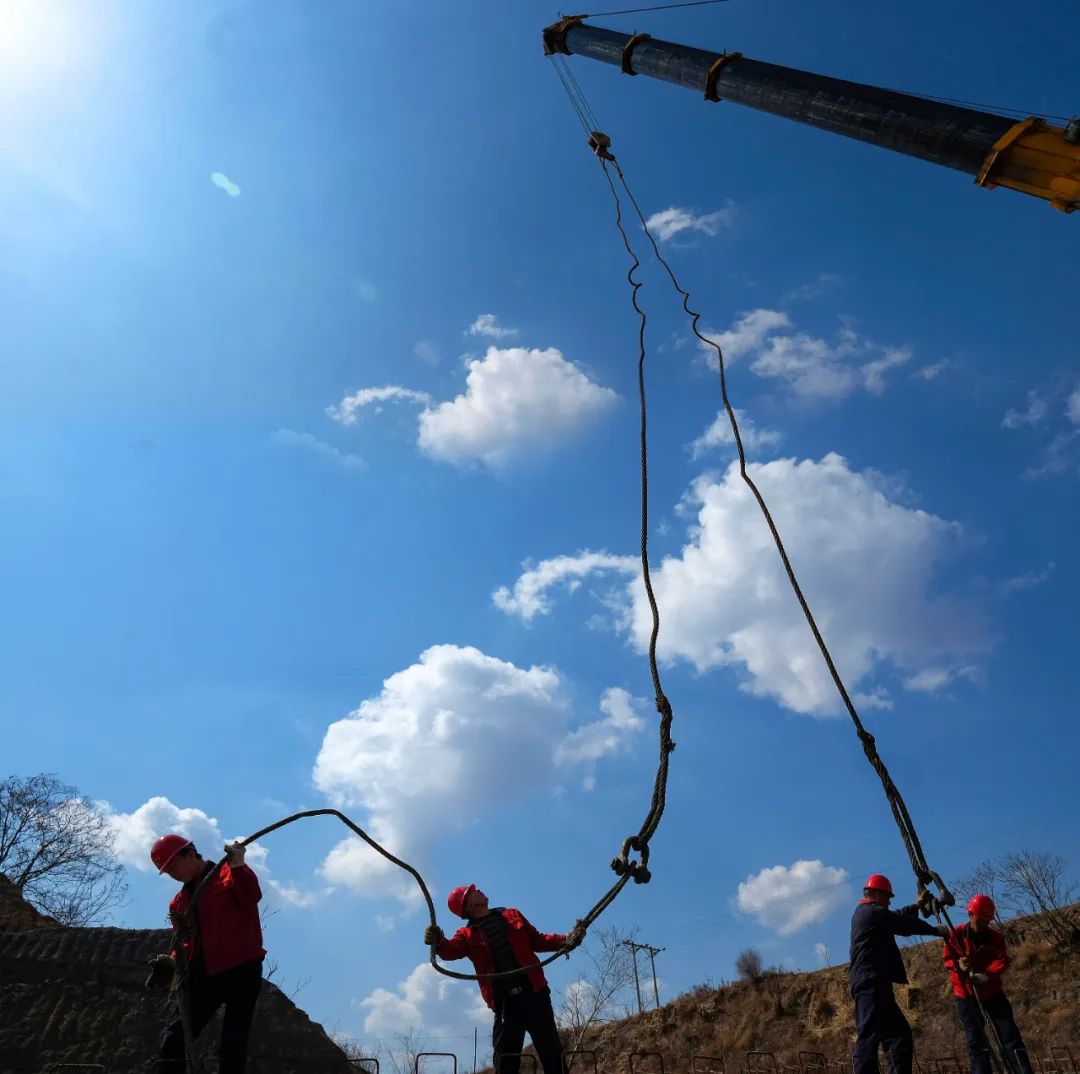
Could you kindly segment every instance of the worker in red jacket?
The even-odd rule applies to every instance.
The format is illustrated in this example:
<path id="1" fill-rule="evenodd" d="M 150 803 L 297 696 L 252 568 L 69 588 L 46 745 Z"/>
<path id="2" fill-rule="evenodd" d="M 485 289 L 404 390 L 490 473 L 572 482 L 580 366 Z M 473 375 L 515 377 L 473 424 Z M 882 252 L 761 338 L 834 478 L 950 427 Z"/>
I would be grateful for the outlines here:
<path id="1" fill-rule="evenodd" d="M 187 1004 L 191 1039 L 196 1038 L 219 1008 L 225 1007 L 219 1051 L 219 1074 L 244 1074 L 249 1035 L 262 980 L 263 945 L 258 906 L 262 896 L 257 876 L 245 862 L 245 849 L 240 843 L 226 844 L 227 861 L 213 876 L 214 863 L 202 859 L 191 840 L 172 833 L 157 840 L 151 849 L 151 859 L 158 870 L 184 885 L 169 904 L 169 916 L 184 957 L 180 960 L 183 976 L 179 1000 L 163 1031 L 157 1069 L 162 1074 L 183 1074 L 186 1068 L 185 1036 L 181 1003 Z M 174 948 L 173 954 L 152 959 L 148 987 L 173 978 L 179 952 Z M 193 908 L 191 899 L 205 879 L 204 883 Z"/>
<path id="2" fill-rule="evenodd" d="M 518 1074 L 525 1033 L 529 1034 L 545 1074 L 563 1074 L 562 1047 L 552 1007 L 550 991 L 536 953 L 576 948 L 584 939 L 584 929 L 578 926 L 568 935 L 540 933 L 516 908 L 490 908 L 487 896 L 473 884 L 456 888 L 447 897 L 450 911 L 468 922 L 447 940 L 437 925 L 426 928 L 424 942 L 434 946 L 439 957 L 449 961 L 469 957 L 477 974 L 500 973 L 531 966 L 528 971 L 506 978 L 483 979 L 478 982 L 484 999 L 494 1013 L 492 1040 L 494 1074 Z"/>
<path id="3" fill-rule="evenodd" d="M 992 1064 L 983 1013 L 993 1022 L 1013 1074 L 1032 1074 L 1032 1066 L 1009 1001 L 1004 992 L 1001 977 L 1010 965 L 1004 936 L 990 925 L 996 913 L 995 905 L 989 895 L 975 894 L 966 906 L 970 922 L 955 929 L 944 945 L 944 963 L 950 974 L 958 1016 L 966 1039 L 973 1074 L 992 1074 Z"/>

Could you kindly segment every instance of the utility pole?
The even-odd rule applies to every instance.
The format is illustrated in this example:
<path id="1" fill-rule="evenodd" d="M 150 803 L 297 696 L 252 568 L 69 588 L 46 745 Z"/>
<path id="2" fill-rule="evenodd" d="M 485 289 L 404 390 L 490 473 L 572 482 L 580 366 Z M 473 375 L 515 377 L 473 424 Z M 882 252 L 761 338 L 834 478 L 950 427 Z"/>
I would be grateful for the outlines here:
<path id="1" fill-rule="evenodd" d="M 637 950 L 647 945 L 639 944 L 632 940 L 624 940 L 620 942 L 620 946 L 625 946 L 630 948 L 632 956 L 635 987 L 636 991 L 639 1013 L 643 1013 L 643 1005 L 641 993 L 637 962 Z"/>
<path id="2" fill-rule="evenodd" d="M 643 1013 L 644 1009 L 639 978 L 637 960 L 637 951 L 642 950 L 649 954 L 656 1007 L 660 1006 L 655 966 L 655 956 L 666 949 L 662 947 L 657 947 L 644 943 L 639 943 L 633 940 L 622 940 L 619 945 L 628 947 L 632 954 L 635 986 L 637 997 L 639 1013 Z"/>
<path id="3" fill-rule="evenodd" d="M 655 956 L 666 949 L 662 947 L 646 946 L 649 955 L 654 989 L 654 996 L 657 1009 L 659 1009 L 660 1005 L 655 967 Z"/>

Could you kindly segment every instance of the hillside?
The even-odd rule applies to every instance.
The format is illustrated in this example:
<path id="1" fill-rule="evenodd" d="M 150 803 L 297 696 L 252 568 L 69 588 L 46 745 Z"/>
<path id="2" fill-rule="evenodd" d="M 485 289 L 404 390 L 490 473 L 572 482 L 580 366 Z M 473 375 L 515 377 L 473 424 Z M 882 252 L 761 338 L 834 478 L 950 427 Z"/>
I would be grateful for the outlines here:
<path id="1" fill-rule="evenodd" d="M 773 1073 L 769 1056 L 745 1057 L 748 1051 L 772 1053 L 778 1067 L 800 1068 L 799 1052 L 822 1053 L 838 1072 L 849 1071 L 854 1025 L 844 965 L 807 973 L 788 973 L 754 982 L 739 982 L 720 988 L 700 986 L 660 1008 L 598 1029 L 585 1043 L 597 1050 L 600 1071 L 628 1071 L 632 1052 L 661 1052 L 666 1070 L 692 1070 L 694 1056 L 722 1056 L 728 1074 L 747 1069 Z M 1080 1074 L 1080 947 L 1055 948 L 1040 938 L 1036 918 L 1011 922 L 1007 930 L 1013 962 L 1005 983 L 1029 1048 L 1044 1074 Z M 966 1053 L 954 1014 L 951 989 L 941 964 L 941 943 L 933 941 L 907 947 L 904 952 L 911 985 L 897 990 L 898 999 L 913 1026 L 917 1055 L 924 1071 L 934 1070 L 933 1060 L 954 1056 L 965 1063 Z M 638 1074 L 652 1074 L 660 1069 L 658 1060 L 642 1058 L 634 1061 Z M 720 1065 L 698 1060 L 699 1071 L 720 1070 Z"/>
<path id="2" fill-rule="evenodd" d="M 0 874 L 0 1074 L 38 1074 L 57 1064 L 96 1064 L 111 1074 L 143 1071 L 154 1054 L 168 1002 L 168 991 L 146 992 L 143 988 L 147 959 L 168 949 L 169 931 L 108 928 L 65 928 L 33 911 L 10 882 Z M 249 1074 L 340 1074 L 349 1068 L 343 1051 L 272 983 L 264 984 L 256 1014 Z M 207 1074 L 217 1070 L 216 1060 L 209 1059 L 220 1033 L 217 1021 L 202 1035 L 201 1044 Z"/>

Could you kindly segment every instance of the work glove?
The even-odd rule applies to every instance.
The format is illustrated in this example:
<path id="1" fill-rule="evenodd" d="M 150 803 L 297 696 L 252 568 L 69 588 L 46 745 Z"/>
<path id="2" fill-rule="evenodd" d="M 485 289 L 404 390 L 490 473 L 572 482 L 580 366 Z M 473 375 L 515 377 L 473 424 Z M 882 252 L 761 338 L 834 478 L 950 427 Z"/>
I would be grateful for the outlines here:
<path id="1" fill-rule="evenodd" d="M 232 868 L 243 866 L 245 862 L 246 848 L 239 841 L 231 843 L 226 843 L 224 847 L 226 855 L 226 863 Z"/>
<path id="2" fill-rule="evenodd" d="M 586 928 L 580 924 L 576 924 L 569 934 L 565 938 L 564 946 L 567 952 L 571 951 L 579 947 L 586 937 Z"/>
<path id="3" fill-rule="evenodd" d="M 962 957 L 958 959 L 958 965 L 960 969 L 967 973 L 971 972 L 970 971 L 970 965 L 969 961 L 966 957 Z"/>
<path id="4" fill-rule="evenodd" d="M 937 935 L 944 939 L 948 939 L 951 937 L 952 931 L 948 925 L 941 924 L 933 926 L 933 928 Z"/>
<path id="5" fill-rule="evenodd" d="M 916 902 L 916 906 L 923 917 L 929 917 L 933 914 L 940 908 L 938 902 L 930 890 L 924 888 L 919 893 Z"/>
<path id="6" fill-rule="evenodd" d="M 165 987 L 171 983 L 175 973 L 175 959 L 169 955 L 158 955 L 148 960 L 149 972 L 144 983 L 144 989 L 149 990 Z"/>
<path id="7" fill-rule="evenodd" d="M 424 936 L 424 943 L 429 946 L 434 946 L 442 942 L 444 938 L 444 934 L 438 925 L 430 925 L 425 929 Z"/>
<path id="8" fill-rule="evenodd" d="M 989 983 L 990 979 L 988 974 L 980 972 L 974 972 L 970 974 L 970 978 L 973 984 L 978 985 L 985 985 Z"/>

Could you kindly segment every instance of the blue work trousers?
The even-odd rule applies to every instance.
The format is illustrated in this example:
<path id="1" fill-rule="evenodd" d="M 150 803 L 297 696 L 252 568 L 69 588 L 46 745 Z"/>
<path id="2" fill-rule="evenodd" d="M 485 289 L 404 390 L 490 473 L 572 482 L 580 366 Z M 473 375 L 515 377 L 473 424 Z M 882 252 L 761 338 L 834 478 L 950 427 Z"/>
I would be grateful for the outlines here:
<path id="1" fill-rule="evenodd" d="M 1032 1074 L 1032 1066 L 1023 1040 L 1015 1021 L 1011 1004 L 1003 992 L 991 998 L 982 1000 L 982 1006 L 995 1028 L 1006 1053 L 1006 1059 L 1011 1069 L 1010 1074 Z M 993 1074 L 990 1050 L 985 1022 L 975 999 L 955 997 L 957 1012 L 967 1044 L 973 1074 Z"/>
<path id="2" fill-rule="evenodd" d="M 857 1038 L 853 1053 L 853 1074 L 880 1074 L 878 1059 L 878 1047 L 883 1050 L 891 1074 L 911 1074 L 913 1062 L 913 1041 L 910 1026 L 896 1002 L 890 982 L 877 982 L 857 987 L 853 992 Z"/>

